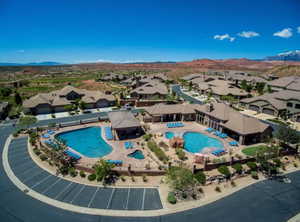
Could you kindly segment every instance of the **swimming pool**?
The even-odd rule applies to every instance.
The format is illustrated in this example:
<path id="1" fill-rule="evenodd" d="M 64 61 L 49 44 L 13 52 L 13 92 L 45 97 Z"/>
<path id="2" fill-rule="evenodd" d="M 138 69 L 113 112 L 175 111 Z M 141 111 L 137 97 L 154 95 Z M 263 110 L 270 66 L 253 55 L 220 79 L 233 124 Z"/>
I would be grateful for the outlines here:
<path id="1" fill-rule="evenodd" d="M 144 159 L 145 158 L 142 151 L 140 150 L 136 150 L 132 153 L 128 154 L 128 157 L 131 157 L 137 159 Z"/>
<path id="2" fill-rule="evenodd" d="M 166 131 L 165 136 L 167 139 L 172 139 L 174 136 L 174 132 L 167 132 Z"/>
<path id="3" fill-rule="evenodd" d="M 57 138 L 66 141 L 66 145 L 71 148 L 85 156 L 91 158 L 97 158 L 102 157 L 110 153 L 112 150 L 111 146 L 107 144 L 104 140 L 101 135 L 101 128 L 99 127 L 87 127 L 89 128 L 85 128 L 64 132 L 60 133 L 55 136 Z"/>
<path id="4" fill-rule="evenodd" d="M 201 133 L 197 132 L 187 132 L 183 134 L 184 144 L 184 149 L 192 153 L 201 153 L 202 150 L 207 147 L 211 148 L 212 147 L 219 149 L 223 149 L 224 148 L 223 144 L 220 140 L 213 138 Z"/>

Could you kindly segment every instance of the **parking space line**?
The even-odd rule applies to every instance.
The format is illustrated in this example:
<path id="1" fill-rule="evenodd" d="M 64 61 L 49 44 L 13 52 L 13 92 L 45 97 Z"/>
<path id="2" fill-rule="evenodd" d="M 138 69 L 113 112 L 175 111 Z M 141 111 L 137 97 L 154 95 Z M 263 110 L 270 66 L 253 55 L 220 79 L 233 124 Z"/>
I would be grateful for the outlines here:
<path id="1" fill-rule="evenodd" d="M 58 179 L 52 184 L 43 191 L 42 194 L 46 193 L 48 190 L 49 190 L 57 183 L 62 179 L 60 178 Z"/>
<path id="2" fill-rule="evenodd" d="M 54 199 L 57 199 L 63 192 L 64 194 L 64 190 L 65 191 L 69 188 L 67 187 L 71 187 L 69 186 L 73 184 L 73 182 L 71 182 L 63 189 L 62 190 L 62 191 L 57 194 Z"/>
<path id="3" fill-rule="evenodd" d="M 33 185 L 31 188 L 32 189 L 36 186 L 37 186 L 45 181 L 51 176 L 53 175 L 49 174 L 48 176 L 44 178 L 40 181 Z"/>
<path id="4" fill-rule="evenodd" d="M 145 198 L 146 189 L 144 187 L 143 193 L 142 206 L 141 210 L 144 210 L 144 206 Z"/>
<path id="5" fill-rule="evenodd" d="M 33 163 L 30 161 L 22 163 L 19 165 L 18 166 L 18 167 L 23 166 L 29 163 Z M 15 164 L 14 163 L 14 165 L 15 165 Z"/>
<path id="6" fill-rule="evenodd" d="M 99 188 L 98 186 L 90 201 L 88 205 L 88 208 L 90 208 L 90 206 L 92 203 L 99 189 Z"/>
<path id="7" fill-rule="evenodd" d="M 28 178 L 21 182 L 25 183 L 33 178 L 38 175 L 42 174 L 44 171 L 40 171 L 42 172 L 37 172 L 39 173 L 35 174 Z"/>
<path id="8" fill-rule="evenodd" d="M 112 189 L 114 190 L 112 190 L 110 198 L 107 205 L 106 209 L 108 209 L 111 203 L 113 197 L 114 191 L 115 193 L 115 188 Z"/>
<path id="9" fill-rule="evenodd" d="M 37 168 L 39 167 L 37 165 L 33 165 L 35 166 L 28 168 L 20 174 L 19 175 L 19 176 L 27 173 L 31 171 L 32 169 Z"/>
<path id="10" fill-rule="evenodd" d="M 130 193 L 130 186 L 128 189 L 127 199 L 125 209 L 128 209 L 128 205 Z"/>
<path id="11" fill-rule="evenodd" d="M 74 196 L 72 200 L 70 201 L 71 205 L 75 199 L 76 199 L 86 186 L 84 185 L 83 185 L 79 192 L 75 195 Z"/>

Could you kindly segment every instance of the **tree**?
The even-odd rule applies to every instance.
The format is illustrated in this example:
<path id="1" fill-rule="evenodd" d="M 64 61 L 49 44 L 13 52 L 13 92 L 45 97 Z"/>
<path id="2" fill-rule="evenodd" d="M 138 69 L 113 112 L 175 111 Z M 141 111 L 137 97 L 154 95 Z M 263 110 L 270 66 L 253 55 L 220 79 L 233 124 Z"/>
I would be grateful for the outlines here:
<path id="1" fill-rule="evenodd" d="M 82 110 L 86 109 L 87 105 L 84 101 L 80 101 L 79 104 L 79 108 Z"/>
<path id="2" fill-rule="evenodd" d="M 206 181 L 206 176 L 203 171 L 200 171 L 195 174 L 195 178 L 200 184 L 205 185 Z"/>
<path id="3" fill-rule="evenodd" d="M 194 188 L 196 184 L 196 181 L 193 174 L 191 170 L 184 167 L 174 166 L 173 166 L 169 168 L 167 172 L 167 182 L 171 187 L 172 189 L 183 192 L 190 189 L 190 188 Z"/>
<path id="4" fill-rule="evenodd" d="M 113 167 L 114 169 L 114 164 L 108 162 L 103 159 L 102 159 L 96 163 L 93 167 L 94 171 L 95 169 L 95 174 L 97 178 L 97 181 L 102 181 L 104 185 L 109 183 L 114 182 L 111 180 L 113 175 L 112 172 Z"/>
<path id="5" fill-rule="evenodd" d="M 264 91 L 265 85 L 265 83 L 261 82 L 257 82 L 255 86 L 256 91 L 260 94 L 258 95 L 262 95 Z"/>
<path id="6" fill-rule="evenodd" d="M 27 127 L 29 126 L 37 122 L 37 121 L 36 117 L 32 116 L 24 116 L 20 118 L 19 123 L 20 126 L 28 128 Z"/>
<path id="7" fill-rule="evenodd" d="M 227 178 L 228 178 L 232 175 L 231 174 L 227 166 L 226 165 L 222 165 L 218 167 L 218 171 L 222 174 Z"/>
<path id="8" fill-rule="evenodd" d="M 243 168 L 241 164 L 239 163 L 237 163 L 233 165 L 232 168 L 235 169 L 236 173 L 241 174 L 243 170 Z"/>
<path id="9" fill-rule="evenodd" d="M 278 129 L 275 134 L 275 138 L 276 138 L 280 141 L 285 144 L 296 144 L 300 142 L 300 134 L 294 129 L 286 125 L 280 125 Z"/>
<path id="10" fill-rule="evenodd" d="M 14 100 L 17 105 L 21 105 L 22 103 L 22 99 L 19 93 L 17 92 L 15 92 Z"/>
<path id="11" fill-rule="evenodd" d="M 0 96 L 3 97 L 8 97 L 12 92 L 12 90 L 10 88 L 6 87 L 2 88 L 0 88 Z"/>

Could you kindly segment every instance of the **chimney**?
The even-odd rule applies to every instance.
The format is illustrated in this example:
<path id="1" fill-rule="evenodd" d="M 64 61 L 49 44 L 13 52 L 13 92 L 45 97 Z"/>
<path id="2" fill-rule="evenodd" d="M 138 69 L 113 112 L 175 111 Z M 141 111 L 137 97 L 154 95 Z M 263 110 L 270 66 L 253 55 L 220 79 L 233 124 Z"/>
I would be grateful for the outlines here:
<path id="1" fill-rule="evenodd" d="M 212 103 L 208 103 L 206 106 L 206 111 L 208 112 L 212 112 L 213 110 L 213 104 Z"/>

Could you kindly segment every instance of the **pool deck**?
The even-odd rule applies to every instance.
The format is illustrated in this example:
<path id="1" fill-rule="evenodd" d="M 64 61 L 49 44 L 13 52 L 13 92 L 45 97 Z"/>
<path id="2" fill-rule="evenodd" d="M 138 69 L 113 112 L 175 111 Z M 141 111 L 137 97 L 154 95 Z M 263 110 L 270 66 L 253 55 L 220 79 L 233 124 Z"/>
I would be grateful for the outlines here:
<path id="1" fill-rule="evenodd" d="M 55 131 L 55 134 L 51 135 L 49 139 L 54 139 L 55 135 L 60 133 L 94 126 L 100 127 L 102 128 L 101 132 L 101 136 L 104 141 L 112 147 L 112 152 L 102 157 L 96 158 L 90 158 L 85 156 L 71 147 L 68 147 L 71 151 L 83 157 L 79 161 L 80 165 L 91 168 L 99 159 L 123 160 L 123 165 L 115 168 L 120 170 L 127 169 L 130 164 L 131 169 L 145 169 L 145 164 L 150 164 L 151 169 L 153 168 L 157 169 L 158 167 L 157 160 L 153 156 L 148 149 L 143 149 L 141 145 L 137 144 L 141 142 L 142 138 L 127 140 L 118 141 L 116 140 L 106 140 L 105 133 L 103 129 L 106 126 L 110 126 L 110 123 L 91 123 L 89 124 L 85 124 L 67 127 L 61 128 Z M 144 159 L 137 159 L 126 156 L 136 150 L 141 150 L 146 158 Z M 127 150 L 124 146 L 124 141 L 130 141 L 134 143 L 134 147 Z M 41 139 L 42 142 L 45 139 Z"/>
<path id="2" fill-rule="evenodd" d="M 228 143 L 234 139 L 229 138 L 223 139 L 213 134 L 206 131 L 207 127 L 199 124 L 195 122 L 184 122 L 184 127 L 172 128 L 168 128 L 165 123 L 151 123 L 149 124 L 151 129 L 150 133 L 154 134 L 157 142 L 158 142 L 162 141 L 169 145 L 169 139 L 166 138 L 165 135 L 166 132 L 172 132 L 180 134 L 182 134 L 185 132 L 198 132 L 206 135 L 212 138 L 218 139 L 223 144 L 225 151 L 226 149 L 226 154 L 220 156 L 216 156 L 210 153 L 206 154 L 209 158 L 211 160 L 221 158 L 229 158 L 229 155 L 236 154 L 241 154 L 241 150 L 245 147 L 240 145 L 235 147 L 229 145 Z M 187 163 L 191 166 L 195 164 L 195 156 L 194 154 L 187 151 L 185 151 L 189 159 L 184 162 Z M 173 159 L 176 159 L 175 149 L 171 148 L 171 150 L 166 152 L 169 155 L 173 157 Z"/>

